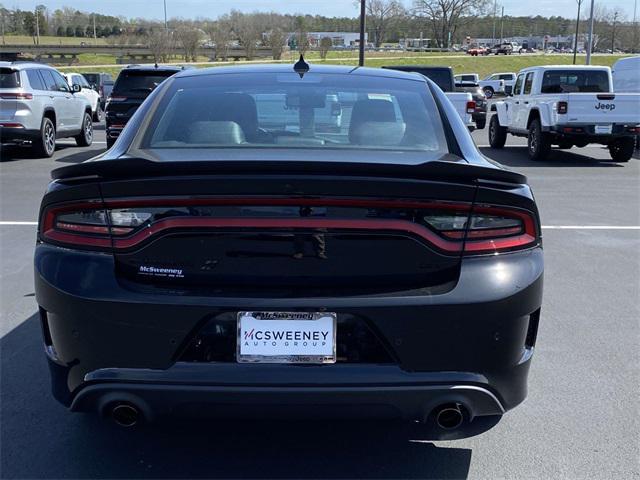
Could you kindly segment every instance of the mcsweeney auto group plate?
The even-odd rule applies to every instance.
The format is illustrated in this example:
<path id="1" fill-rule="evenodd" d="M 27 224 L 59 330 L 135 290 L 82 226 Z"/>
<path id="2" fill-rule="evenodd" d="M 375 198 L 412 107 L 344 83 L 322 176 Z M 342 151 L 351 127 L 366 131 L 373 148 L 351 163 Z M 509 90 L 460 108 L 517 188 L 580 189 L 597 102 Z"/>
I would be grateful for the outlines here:
<path id="1" fill-rule="evenodd" d="M 301 363 L 312 364 L 335 363 L 336 359 L 336 329 L 337 317 L 335 313 L 319 312 L 238 312 L 237 362 L 288 363 Z"/>

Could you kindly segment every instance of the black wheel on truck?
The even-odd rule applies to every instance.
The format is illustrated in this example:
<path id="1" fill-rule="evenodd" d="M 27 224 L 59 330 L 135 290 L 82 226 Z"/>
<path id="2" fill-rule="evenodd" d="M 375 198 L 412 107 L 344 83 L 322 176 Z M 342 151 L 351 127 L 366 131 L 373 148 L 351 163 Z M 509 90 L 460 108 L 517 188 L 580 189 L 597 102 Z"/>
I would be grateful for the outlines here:
<path id="1" fill-rule="evenodd" d="M 551 148 L 551 144 L 548 133 L 542 131 L 541 122 L 539 118 L 532 119 L 529 129 L 528 142 L 528 150 L 529 158 L 535 161 L 545 160 L 549 155 Z"/>
<path id="2" fill-rule="evenodd" d="M 635 137 L 623 137 L 615 140 L 609 144 L 609 151 L 612 159 L 616 162 L 628 162 L 632 156 L 635 148 Z"/>
<path id="3" fill-rule="evenodd" d="M 483 90 L 483 92 L 485 96 L 487 99 L 491 99 L 494 95 L 494 89 L 491 87 L 485 87 Z"/>
<path id="4" fill-rule="evenodd" d="M 476 124 L 476 128 L 479 129 L 484 129 L 486 125 L 486 118 L 481 118 L 483 119 L 479 119 L 475 122 Z"/>
<path id="5" fill-rule="evenodd" d="M 489 125 L 489 132 L 488 132 L 490 147 L 498 149 L 503 148 L 506 142 L 507 134 L 507 127 L 502 127 L 499 123 L 498 115 L 494 114 L 491 118 Z"/>

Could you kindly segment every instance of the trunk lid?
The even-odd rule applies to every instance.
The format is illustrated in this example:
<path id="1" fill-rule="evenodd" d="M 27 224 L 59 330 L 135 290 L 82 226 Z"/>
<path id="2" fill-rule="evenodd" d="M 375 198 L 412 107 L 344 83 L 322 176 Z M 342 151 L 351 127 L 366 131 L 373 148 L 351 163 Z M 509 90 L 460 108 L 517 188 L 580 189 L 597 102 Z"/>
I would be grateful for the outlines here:
<path id="1" fill-rule="evenodd" d="M 564 115 L 558 115 L 558 122 L 562 124 L 567 123 L 592 124 L 609 124 L 616 123 L 631 124 L 640 123 L 640 94 L 626 93 L 572 93 L 563 95 L 563 100 L 568 103 L 568 113 Z"/>

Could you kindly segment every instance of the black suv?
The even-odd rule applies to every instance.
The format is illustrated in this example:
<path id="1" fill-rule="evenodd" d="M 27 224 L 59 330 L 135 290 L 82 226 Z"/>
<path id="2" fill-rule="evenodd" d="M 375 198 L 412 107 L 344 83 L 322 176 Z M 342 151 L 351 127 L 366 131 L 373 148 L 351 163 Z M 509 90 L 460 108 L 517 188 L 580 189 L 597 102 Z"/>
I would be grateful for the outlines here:
<path id="1" fill-rule="evenodd" d="M 132 65 L 122 70 L 118 76 L 111 94 L 107 101 L 105 112 L 106 124 L 106 135 L 107 149 L 112 147 L 127 122 L 150 93 L 167 78 L 185 68 L 181 66 L 154 66 Z"/>

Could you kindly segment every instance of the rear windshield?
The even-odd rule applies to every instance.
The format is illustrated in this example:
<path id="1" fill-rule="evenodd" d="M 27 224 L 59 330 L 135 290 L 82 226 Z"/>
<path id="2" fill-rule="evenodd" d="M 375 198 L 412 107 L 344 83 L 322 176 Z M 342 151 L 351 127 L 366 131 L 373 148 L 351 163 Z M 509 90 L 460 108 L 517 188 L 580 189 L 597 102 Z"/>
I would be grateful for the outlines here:
<path id="1" fill-rule="evenodd" d="M 604 93 L 609 92 L 609 76 L 607 71 L 601 70 L 551 70 L 545 72 L 542 80 L 541 93 L 545 94 L 560 93 Z"/>
<path id="2" fill-rule="evenodd" d="M 20 83 L 20 75 L 19 71 L 14 70 L 6 68 L 0 68 L 0 88 L 19 88 L 21 84 Z"/>
<path id="3" fill-rule="evenodd" d="M 421 74 L 432 80 L 435 83 L 445 92 L 452 92 L 452 78 L 450 70 L 438 69 L 422 69 L 418 68 L 414 70 L 405 70 L 408 71 L 413 71 Z"/>
<path id="4" fill-rule="evenodd" d="M 118 94 L 123 95 L 146 97 L 149 94 L 161 83 L 176 72 L 170 71 L 122 71 L 119 76 L 115 84 L 114 89 Z"/>
<path id="5" fill-rule="evenodd" d="M 368 149 L 401 150 L 433 152 L 442 155 L 448 151 L 443 128 L 435 103 L 425 83 L 418 81 L 352 75 L 318 74 L 307 73 L 302 80 L 296 73 L 261 73 L 212 75 L 177 78 L 170 86 L 160 102 L 143 141 L 143 148 L 163 149 L 178 148 L 297 148 L 325 150 L 330 149 Z"/>

